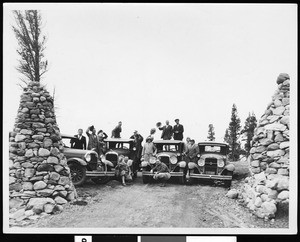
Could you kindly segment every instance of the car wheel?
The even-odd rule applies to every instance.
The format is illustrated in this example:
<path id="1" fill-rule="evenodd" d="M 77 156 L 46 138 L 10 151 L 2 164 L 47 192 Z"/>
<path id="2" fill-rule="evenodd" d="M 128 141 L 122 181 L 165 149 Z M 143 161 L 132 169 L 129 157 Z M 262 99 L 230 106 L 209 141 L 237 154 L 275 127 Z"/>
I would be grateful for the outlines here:
<path id="1" fill-rule="evenodd" d="M 85 182 L 86 176 L 86 167 L 83 166 L 79 164 L 75 163 L 71 163 L 69 166 L 71 175 L 72 181 L 75 186 L 79 186 L 83 184 Z"/>
<path id="2" fill-rule="evenodd" d="M 145 175 L 143 175 L 142 178 L 144 184 L 148 184 L 149 182 L 149 177 Z"/>
<path id="3" fill-rule="evenodd" d="M 110 177 L 108 176 L 102 176 L 104 177 L 91 178 L 92 181 L 97 184 L 105 184 L 109 182 L 110 181 Z"/>
<path id="4" fill-rule="evenodd" d="M 231 185 L 232 181 L 230 180 L 228 181 L 224 181 L 224 186 L 227 188 L 231 187 Z"/>
<path id="5" fill-rule="evenodd" d="M 180 177 L 179 178 L 179 184 L 185 184 L 186 180 L 184 175 Z"/>

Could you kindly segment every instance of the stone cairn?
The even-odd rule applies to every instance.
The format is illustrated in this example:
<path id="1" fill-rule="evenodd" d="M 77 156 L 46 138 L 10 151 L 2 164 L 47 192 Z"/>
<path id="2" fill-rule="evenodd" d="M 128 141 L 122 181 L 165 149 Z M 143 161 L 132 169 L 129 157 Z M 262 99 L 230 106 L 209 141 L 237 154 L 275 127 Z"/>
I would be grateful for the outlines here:
<path id="1" fill-rule="evenodd" d="M 289 199 L 289 130 L 290 126 L 289 122 L 290 102 L 290 79 L 288 74 L 282 73 L 277 78 L 278 89 L 273 96 L 265 112 L 262 116 L 256 129 L 252 142 L 252 147 L 250 151 L 250 162 L 251 176 L 246 178 L 244 186 L 242 190 L 242 196 L 245 203 L 250 210 L 258 217 L 266 219 L 274 218 L 278 208 L 288 209 Z"/>
<path id="2" fill-rule="evenodd" d="M 13 132 L 9 132 L 9 192 L 10 224 L 26 220 L 36 219 L 43 215 L 55 213 L 59 212 L 63 209 L 63 205 L 76 198 L 76 191 L 71 180 L 69 167 L 67 165 L 67 161 L 63 153 L 63 147 L 59 130 L 54 113 L 53 99 L 45 88 L 41 86 L 39 82 L 30 82 L 22 94 L 17 116 Z"/>

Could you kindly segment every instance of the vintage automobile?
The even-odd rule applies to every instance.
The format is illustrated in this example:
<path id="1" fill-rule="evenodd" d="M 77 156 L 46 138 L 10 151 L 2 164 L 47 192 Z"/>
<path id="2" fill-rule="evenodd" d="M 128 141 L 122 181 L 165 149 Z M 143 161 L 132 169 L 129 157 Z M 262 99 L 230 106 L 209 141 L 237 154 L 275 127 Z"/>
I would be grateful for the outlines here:
<path id="1" fill-rule="evenodd" d="M 115 176 L 114 172 L 106 172 L 104 177 L 103 175 L 105 171 L 104 165 L 100 160 L 96 151 L 90 150 L 85 150 L 70 148 L 70 142 L 74 137 L 74 136 L 62 134 L 61 136 L 64 147 L 63 152 L 67 159 L 67 163 L 70 169 L 73 184 L 76 186 L 80 186 L 85 182 L 87 178 L 91 178 L 91 180 L 97 183 L 101 183 L 101 181 L 107 179 L 106 177 L 113 177 Z M 106 179 L 101 178 L 103 177 Z"/>
<path id="2" fill-rule="evenodd" d="M 188 169 L 186 177 L 188 182 L 192 183 L 196 181 L 196 179 L 201 180 L 210 180 L 218 182 L 223 182 L 225 186 L 230 187 L 234 170 L 235 168 L 233 164 L 230 164 L 227 158 L 229 147 L 226 143 L 221 143 L 208 141 L 206 142 L 202 142 L 198 143 L 199 148 L 198 161 L 197 163 L 191 163 L 193 162 L 188 163 Z"/>
<path id="3" fill-rule="evenodd" d="M 129 163 L 127 163 L 130 168 L 132 177 L 136 177 L 137 171 L 136 164 L 137 160 L 136 153 L 136 149 L 134 146 L 134 140 L 132 139 L 110 138 L 104 140 L 105 144 L 107 150 L 105 154 L 101 159 L 105 166 L 105 170 L 110 172 L 115 170 L 115 168 L 121 155 L 126 156 L 129 158 Z"/>
<path id="4" fill-rule="evenodd" d="M 160 157 L 161 161 L 167 165 L 170 171 L 171 178 L 174 177 L 178 178 L 180 184 L 185 184 L 185 177 L 186 163 L 183 158 L 184 146 L 184 142 L 176 140 L 157 140 L 153 142 L 157 149 L 156 157 Z M 156 159 L 157 158 L 153 157 L 148 161 L 141 161 L 142 173 L 143 183 L 147 183 L 151 182 L 153 175 L 150 171 L 155 167 Z"/>

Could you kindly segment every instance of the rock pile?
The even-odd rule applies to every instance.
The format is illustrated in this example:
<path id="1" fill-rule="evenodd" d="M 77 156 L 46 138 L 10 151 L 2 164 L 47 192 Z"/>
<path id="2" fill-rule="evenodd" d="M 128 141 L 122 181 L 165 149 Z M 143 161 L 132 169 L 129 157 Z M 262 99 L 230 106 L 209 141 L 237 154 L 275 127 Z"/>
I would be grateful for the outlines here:
<path id="1" fill-rule="evenodd" d="M 10 198 L 9 202 L 10 214 L 10 219 L 20 221 L 26 218 L 35 218 L 38 214 L 45 213 L 49 214 L 57 212 L 63 209 L 62 205 L 67 203 L 75 198 L 76 192 L 71 180 L 69 168 L 65 157 L 63 153 L 63 147 L 59 130 L 54 113 L 53 99 L 43 86 L 38 82 L 30 82 L 22 94 L 19 108 L 13 131 L 9 135 L 9 192 Z"/>
<path id="2" fill-rule="evenodd" d="M 247 207 L 255 213 L 259 218 L 270 218 L 274 217 L 279 204 L 288 209 L 289 199 L 289 130 L 290 126 L 289 122 L 290 104 L 290 79 L 288 74 L 280 74 L 277 79 L 278 88 L 272 98 L 265 112 L 262 116 L 256 129 L 252 142 L 252 147 L 250 151 L 250 164 L 252 175 L 246 179 L 246 183 L 243 188 L 242 195 Z"/>

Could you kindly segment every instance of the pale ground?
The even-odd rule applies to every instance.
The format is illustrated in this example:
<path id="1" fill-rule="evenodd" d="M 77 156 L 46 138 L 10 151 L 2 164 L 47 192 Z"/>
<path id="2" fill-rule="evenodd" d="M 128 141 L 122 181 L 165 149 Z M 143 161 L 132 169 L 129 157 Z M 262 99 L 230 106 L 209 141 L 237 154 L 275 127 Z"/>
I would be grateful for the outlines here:
<path id="1" fill-rule="evenodd" d="M 215 186 L 211 184 L 193 185 L 180 185 L 175 182 L 167 184 L 167 187 L 161 187 L 156 184 L 143 184 L 140 176 L 131 185 L 124 187 L 117 181 L 111 181 L 105 185 L 97 185 L 91 182 L 87 182 L 83 187 L 78 187 L 77 190 L 80 200 L 85 201 L 87 205 L 74 205 L 70 204 L 66 205 L 62 213 L 42 218 L 26 227 L 60 228 L 65 227 L 73 228 L 90 227 L 166 227 L 225 228 L 288 228 L 288 216 L 283 213 L 278 213 L 274 223 L 267 222 L 252 215 L 249 210 L 240 205 L 238 200 L 227 198 L 225 195 L 229 189 L 221 186 Z M 232 188 L 238 187 L 243 182 L 235 180 L 232 184 Z"/>

